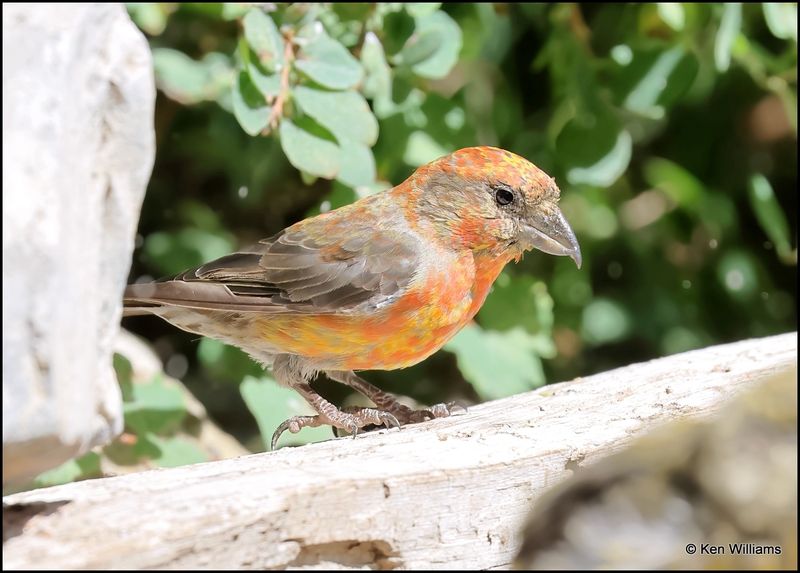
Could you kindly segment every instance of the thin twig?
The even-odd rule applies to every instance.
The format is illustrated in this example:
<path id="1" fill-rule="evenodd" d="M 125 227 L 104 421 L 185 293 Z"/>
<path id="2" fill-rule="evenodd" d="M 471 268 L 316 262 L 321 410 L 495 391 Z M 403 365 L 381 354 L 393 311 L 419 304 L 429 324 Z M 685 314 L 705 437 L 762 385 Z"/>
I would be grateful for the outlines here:
<path id="1" fill-rule="evenodd" d="M 279 92 L 273 103 L 266 127 L 262 132 L 262 135 L 267 135 L 276 129 L 283 115 L 283 111 L 284 105 L 289 96 L 290 87 L 289 80 L 291 65 L 294 59 L 294 51 L 292 43 L 292 31 L 289 30 L 283 33 L 285 38 L 284 63 L 280 73 L 280 85 Z"/>

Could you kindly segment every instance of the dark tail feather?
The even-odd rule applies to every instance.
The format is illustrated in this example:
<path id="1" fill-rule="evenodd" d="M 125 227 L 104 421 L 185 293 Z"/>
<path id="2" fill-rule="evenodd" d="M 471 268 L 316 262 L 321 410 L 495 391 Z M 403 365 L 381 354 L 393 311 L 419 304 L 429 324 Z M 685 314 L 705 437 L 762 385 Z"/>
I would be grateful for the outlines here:
<path id="1" fill-rule="evenodd" d="M 130 300 L 124 300 L 123 305 L 123 317 L 140 316 L 153 314 L 153 310 L 154 310 L 160 307 L 157 305 L 141 305 L 138 301 Z"/>
<path id="2" fill-rule="evenodd" d="M 123 317 L 147 315 L 152 314 L 154 310 L 159 308 L 163 305 L 151 299 L 156 293 L 157 289 L 153 283 L 138 284 L 128 285 L 124 291 L 123 300 Z"/>
<path id="3" fill-rule="evenodd" d="M 131 316 L 145 314 L 158 314 L 157 310 L 164 307 L 178 307 L 205 310 L 264 312 L 281 313 L 287 310 L 283 305 L 272 305 L 270 300 L 261 295 L 255 296 L 248 294 L 234 294 L 226 284 L 212 282 L 171 280 L 161 282 L 134 284 L 127 287 L 123 296 L 124 316 Z"/>

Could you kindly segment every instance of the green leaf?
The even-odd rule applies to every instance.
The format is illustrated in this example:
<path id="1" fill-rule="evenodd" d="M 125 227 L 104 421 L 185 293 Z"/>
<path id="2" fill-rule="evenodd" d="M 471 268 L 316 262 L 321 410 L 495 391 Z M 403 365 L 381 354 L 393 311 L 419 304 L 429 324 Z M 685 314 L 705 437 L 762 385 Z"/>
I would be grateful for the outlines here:
<path id="1" fill-rule="evenodd" d="M 702 182 L 682 166 L 666 159 L 654 157 L 647 160 L 643 169 L 644 178 L 650 186 L 661 190 L 680 207 L 692 213 L 697 213 L 707 192 Z"/>
<path id="2" fill-rule="evenodd" d="M 398 65 L 412 66 L 430 58 L 440 49 L 443 39 L 439 31 L 435 30 L 429 30 L 425 33 L 416 33 L 411 36 L 396 59 Z"/>
<path id="3" fill-rule="evenodd" d="M 133 400 L 133 384 L 132 379 L 133 369 L 129 359 L 118 353 L 114 353 L 113 358 L 113 365 L 121 391 L 122 397 L 124 402 L 128 402 Z"/>
<path id="4" fill-rule="evenodd" d="M 340 170 L 337 176 L 337 180 L 353 188 L 365 186 L 372 184 L 375 180 L 376 173 L 375 160 L 371 149 L 362 143 L 356 141 L 345 139 L 339 141 L 340 153 Z"/>
<path id="5" fill-rule="evenodd" d="M 431 2 L 429 3 L 404 3 L 404 8 L 408 14 L 415 18 L 420 18 L 429 16 L 441 8 L 441 3 L 437 2 Z"/>
<path id="6" fill-rule="evenodd" d="M 289 388 L 279 385 L 271 378 L 265 376 L 264 378 L 247 377 L 240 386 L 240 392 L 245 403 L 257 422 L 265 449 L 269 447 L 272 435 L 276 428 L 285 420 L 296 415 L 311 415 L 316 414 L 297 392 Z M 298 434 L 284 433 L 278 445 L 289 443 L 302 444 L 323 441 L 334 437 L 329 427 L 305 428 Z"/>
<path id="7" fill-rule="evenodd" d="M 416 18 L 416 29 L 405 45 L 396 59 L 396 64 L 409 66 L 414 73 L 421 77 L 433 79 L 442 78 L 448 74 L 457 61 L 462 45 L 462 33 L 457 23 L 443 11 L 437 11 L 427 15 Z"/>
<path id="8" fill-rule="evenodd" d="M 400 10 L 383 15 L 380 31 L 381 38 L 387 54 L 397 54 L 415 31 L 415 20 L 406 10 Z M 387 4 L 381 3 L 379 7 L 383 7 Z M 376 11 L 381 12 L 380 8 Z"/>
<path id="9" fill-rule="evenodd" d="M 144 251 L 147 256 L 158 268 L 163 274 L 174 274 L 186 269 L 230 253 L 234 246 L 233 240 L 225 233 L 190 227 L 181 229 L 178 233 L 156 232 L 146 236 L 144 247 Z"/>
<path id="10" fill-rule="evenodd" d="M 685 22 L 685 13 L 683 7 L 680 3 L 670 2 L 659 2 L 657 5 L 657 10 L 660 18 L 674 30 L 679 31 L 683 30 Z"/>
<path id="11" fill-rule="evenodd" d="M 327 212 L 352 203 L 359 199 L 359 194 L 351 187 L 337 181 L 332 184 L 331 192 L 327 194 L 319 206 L 311 209 L 306 213 L 306 217 L 313 217 L 323 212 Z"/>
<path id="12" fill-rule="evenodd" d="M 209 53 L 200 61 L 196 61 L 179 51 L 166 48 L 154 48 L 153 53 L 154 67 L 157 85 L 168 97 L 183 104 L 191 104 L 216 99 L 220 94 L 231 82 L 232 73 L 227 56 L 217 53 Z"/>
<path id="13" fill-rule="evenodd" d="M 669 329 L 663 336 L 660 344 L 663 355 L 669 355 L 688 351 L 708 345 L 698 333 L 688 328 L 680 326 L 676 326 Z"/>
<path id="14" fill-rule="evenodd" d="M 295 63 L 295 67 L 320 85 L 333 89 L 347 89 L 356 86 L 363 77 L 363 70 L 358 60 L 357 61 L 343 45 L 324 34 L 320 34 L 301 47 L 301 51 Z"/>
<path id="15" fill-rule="evenodd" d="M 204 337 L 200 341 L 197 348 L 197 358 L 213 379 L 238 384 L 248 375 L 257 376 L 263 374 L 263 368 L 243 351 L 235 347 L 213 339 Z"/>
<path id="16" fill-rule="evenodd" d="M 364 97 L 354 91 L 334 92 L 323 91 L 302 86 L 297 86 L 292 93 L 293 97 L 305 113 L 310 116 L 336 136 L 340 142 L 345 139 L 370 146 L 374 144 L 378 136 L 378 124 Z"/>
<path id="17" fill-rule="evenodd" d="M 284 41 L 277 27 L 272 19 L 259 8 L 253 8 L 248 12 L 243 21 L 245 38 L 257 55 L 262 64 L 272 71 L 279 71 L 284 62 Z"/>
<path id="18" fill-rule="evenodd" d="M 154 463 L 160 467 L 168 468 L 171 467 L 176 467 L 208 461 L 208 457 L 198 446 L 186 439 L 181 437 L 162 438 L 153 434 L 147 434 L 146 439 L 158 448 L 159 452 L 156 456 L 152 458 Z"/>
<path id="19" fill-rule="evenodd" d="M 383 47 L 377 36 L 372 32 L 368 32 L 365 37 L 361 53 L 361 62 L 366 74 L 362 90 L 365 96 L 372 99 L 375 115 L 380 118 L 388 117 L 397 110 L 392 100 L 392 84 L 391 71 L 386 59 Z"/>
<path id="20" fill-rule="evenodd" d="M 160 35 L 166 27 L 169 14 L 172 10 L 164 3 L 125 3 L 132 20 L 144 31 L 148 34 L 154 36 Z"/>
<path id="21" fill-rule="evenodd" d="M 305 185 L 309 186 L 314 184 L 318 179 L 318 177 L 300 170 L 301 179 Z"/>
<path id="22" fill-rule="evenodd" d="M 256 62 L 251 60 L 247 64 L 247 70 L 251 80 L 254 85 L 265 98 L 275 98 L 280 92 L 280 78 L 279 74 L 271 74 L 267 72 Z"/>
<path id="23" fill-rule="evenodd" d="M 553 310 L 553 301 L 548 292 L 546 284 L 529 276 L 518 276 L 512 277 L 503 272 L 498 278 L 479 313 L 478 318 L 482 327 L 493 330 L 506 331 L 522 326 L 532 335 L 536 353 L 545 358 L 552 358 L 555 354 L 555 348 L 552 338 L 552 330 L 554 321 Z"/>
<path id="24" fill-rule="evenodd" d="M 360 23 L 367 19 L 373 7 L 369 3 L 349 2 L 333 2 L 331 8 L 341 21 L 356 21 Z"/>
<path id="25" fill-rule="evenodd" d="M 130 440 L 131 436 L 126 441 L 116 440 L 103 449 L 103 456 L 116 465 L 129 466 L 136 465 L 144 463 L 147 464 L 161 455 L 161 451 L 150 438 L 151 434 L 146 432 L 139 433 Z"/>
<path id="26" fill-rule="evenodd" d="M 632 139 L 629 133 L 623 129 L 618 120 L 607 110 L 600 109 L 593 112 L 587 112 L 568 121 L 556 139 L 556 147 L 559 159 L 564 163 L 568 181 L 573 184 L 583 184 L 606 187 L 614 183 L 627 169 L 632 153 Z"/>
<path id="27" fill-rule="evenodd" d="M 731 55 L 735 40 L 740 33 L 742 16 L 742 10 L 741 3 L 725 3 L 722 18 L 716 36 L 714 50 L 714 58 L 716 69 L 721 73 L 727 71 L 730 65 Z"/>
<path id="28" fill-rule="evenodd" d="M 296 168 L 310 174 L 332 180 L 338 174 L 340 166 L 339 159 L 340 154 L 339 147 L 334 143 L 311 133 L 297 125 L 289 119 L 284 119 L 280 125 L 280 136 L 283 149 L 290 163 Z"/>
<path id="29" fill-rule="evenodd" d="M 403 159 L 404 162 L 412 166 L 420 166 L 428 163 L 433 160 L 446 155 L 450 150 L 437 142 L 427 133 L 423 131 L 415 131 L 409 136 Z"/>
<path id="30" fill-rule="evenodd" d="M 630 63 L 619 67 L 619 71 L 613 85 L 617 98 L 627 109 L 653 119 L 662 119 L 665 115 L 665 111 L 689 90 L 697 74 L 699 66 L 697 60 L 692 54 L 685 52 L 681 46 L 675 46 L 667 50 L 645 50 L 635 52 Z"/>
<path id="31" fill-rule="evenodd" d="M 631 329 L 631 321 L 625 307 L 618 303 L 608 299 L 597 298 L 584 308 L 582 320 L 582 337 L 588 343 L 594 345 L 600 345 L 618 341 L 626 337 Z"/>
<path id="32" fill-rule="evenodd" d="M 473 323 L 464 328 L 445 345 L 445 349 L 455 354 L 459 368 L 462 374 L 472 385 L 482 399 L 487 400 L 500 398 L 529 390 L 544 384 L 545 380 L 541 362 L 534 352 L 535 344 L 531 336 L 520 327 L 504 332 L 484 330 Z"/>
<path id="33" fill-rule="evenodd" d="M 48 487 L 72 482 L 89 478 L 102 476 L 102 472 L 100 464 L 100 456 L 96 453 L 90 452 L 78 458 L 70 460 L 55 468 L 42 473 L 33 480 L 36 487 Z"/>
<path id="34" fill-rule="evenodd" d="M 222 8 L 221 15 L 224 20 L 234 20 L 244 17 L 251 9 L 251 3 L 223 3 Z"/>
<path id="35" fill-rule="evenodd" d="M 252 136 L 258 135 L 267 127 L 271 110 L 267 104 L 264 96 L 252 81 L 249 74 L 242 71 L 233 87 L 232 96 L 234 115 L 246 133 Z"/>
<path id="36" fill-rule="evenodd" d="M 787 40 L 791 39 L 797 42 L 798 19 L 797 16 L 797 3 L 762 3 L 763 10 L 766 21 L 771 32 L 776 38 Z"/>
<path id="37" fill-rule="evenodd" d="M 183 395 L 178 387 L 165 384 L 163 377 L 158 375 L 150 383 L 132 384 L 132 400 L 123 404 L 126 425 L 132 429 L 138 434 L 155 433 L 163 433 L 176 429 L 187 413 Z"/>
<path id="38" fill-rule="evenodd" d="M 792 262 L 792 250 L 790 242 L 790 232 L 787 219 L 775 196 L 773 189 L 768 180 L 761 174 L 755 174 L 750 177 L 748 189 L 750 202 L 757 219 L 762 229 L 774 245 L 780 258 L 788 262 Z"/>

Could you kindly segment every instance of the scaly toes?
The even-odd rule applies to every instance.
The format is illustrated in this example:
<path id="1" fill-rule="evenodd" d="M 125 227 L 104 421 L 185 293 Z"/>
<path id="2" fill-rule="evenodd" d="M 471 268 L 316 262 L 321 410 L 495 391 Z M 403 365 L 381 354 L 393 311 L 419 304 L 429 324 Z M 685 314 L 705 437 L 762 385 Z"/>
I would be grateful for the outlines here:
<path id="1" fill-rule="evenodd" d="M 404 425 L 406 424 L 423 422 L 429 420 L 435 419 L 436 415 L 429 409 L 421 409 L 415 410 L 404 405 L 398 403 L 394 412 Z"/>
<path id="2" fill-rule="evenodd" d="M 390 410 L 403 425 L 411 423 L 417 423 L 438 418 L 447 417 L 457 412 L 466 412 L 466 407 L 456 402 L 442 403 L 436 404 L 428 408 L 415 410 L 397 402 Z"/>
<path id="3" fill-rule="evenodd" d="M 329 415 L 320 414 L 315 416 L 296 416 L 288 419 L 278 426 L 272 437 L 271 444 L 271 450 L 275 450 L 279 439 L 283 432 L 288 431 L 295 434 L 305 427 L 315 427 L 323 425 L 331 425 L 337 438 L 339 429 L 347 431 L 355 437 L 362 428 L 373 425 L 400 428 L 400 423 L 392 413 L 370 408 L 351 407 L 343 410 L 334 412 Z"/>
<path id="4" fill-rule="evenodd" d="M 280 436 L 287 430 L 294 434 L 299 432 L 304 427 L 313 427 L 321 425 L 323 423 L 320 419 L 319 415 L 315 416 L 295 416 L 286 420 L 280 424 L 273 434 L 271 441 L 271 451 L 275 451 Z"/>
<path id="5" fill-rule="evenodd" d="M 432 413 L 435 418 L 447 417 L 456 413 L 467 413 L 467 407 L 457 401 L 451 401 L 446 403 L 441 403 L 431 406 L 428 410 Z"/>
<path id="6" fill-rule="evenodd" d="M 399 403 L 394 404 L 389 410 L 352 406 L 333 413 L 328 416 L 320 414 L 315 416 L 296 416 L 288 419 L 278 426 L 272 437 L 271 444 L 271 450 L 276 450 L 278 440 L 285 431 L 296 433 L 305 427 L 315 427 L 323 425 L 331 425 L 335 437 L 340 437 L 339 430 L 344 430 L 348 432 L 354 437 L 362 430 L 369 431 L 381 426 L 388 428 L 395 427 L 399 428 L 406 424 L 422 422 L 437 418 L 447 417 L 457 412 L 466 412 L 466 407 L 456 402 L 449 402 L 434 405 L 426 409 L 415 410 Z"/>
<path id="7" fill-rule="evenodd" d="M 393 413 L 373 408 L 355 406 L 351 406 L 342 409 L 342 415 L 351 416 L 355 423 L 354 429 L 339 426 L 339 428 L 347 430 L 355 437 L 359 429 L 368 431 L 376 427 L 385 426 L 388 430 L 392 427 L 400 428 L 401 424 Z M 339 437 L 336 425 L 334 425 L 334 434 Z"/>

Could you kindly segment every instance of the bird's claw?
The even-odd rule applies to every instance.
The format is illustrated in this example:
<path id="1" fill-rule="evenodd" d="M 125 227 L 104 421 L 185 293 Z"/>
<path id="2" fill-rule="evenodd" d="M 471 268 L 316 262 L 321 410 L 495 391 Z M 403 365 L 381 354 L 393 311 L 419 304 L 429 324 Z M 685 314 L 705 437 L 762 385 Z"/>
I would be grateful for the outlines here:
<path id="1" fill-rule="evenodd" d="M 348 428 L 337 427 L 334 423 L 332 429 L 335 436 L 340 438 L 339 429 L 345 429 L 355 438 L 359 430 L 368 431 L 383 425 L 387 430 L 393 427 L 400 428 L 401 424 L 393 413 L 386 411 L 370 408 L 353 406 L 342 409 L 342 412 L 353 416 L 364 422 L 359 425 L 354 425 Z"/>
<path id="2" fill-rule="evenodd" d="M 271 444 L 271 450 L 276 451 L 278 441 L 283 432 L 287 430 L 295 434 L 305 427 L 316 427 L 322 425 L 330 425 L 333 429 L 334 435 L 339 438 L 338 429 L 347 430 L 355 438 L 359 431 L 366 426 L 375 425 L 382 425 L 388 428 L 395 427 L 400 428 L 401 424 L 392 413 L 370 408 L 350 407 L 329 415 L 319 414 L 315 416 L 295 416 L 286 420 L 278 426 L 272 437 Z"/>
<path id="3" fill-rule="evenodd" d="M 429 409 L 435 418 L 446 417 L 457 413 L 462 414 L 467 412 L 467 407 L 461 403 L 456 401 L 452 401 L 445 403 L 441 403 L 433 405 Z"/>
<path id="4" fill-rule="evenodd" d="M 456 412 L 463 413 L 467 411 L 466 407 L 459 403 L 452 401 L 451 402 L 435 404 L 427 408 L 415 410 L 398 403 L 396 408 L 392 411 L 403 424 L 417 423 L 450 416 Z"/>
<path id="5" fill-rule="evenodd" d="M 270 447 L 271 451 L 275 451 L 280 436 L 287 430 L 294 434 L 299 432 L 303 427 L 310 426 L 319 425 L 317 420 L 318 416 L 295 416 L 286 420 L 280 424 L 272 435 Z"/>
<path id="6" fill-rule="evenodd" d="M 341 437 L 338 430 L 344 430 L 348 432 L 355 438 L 360 431 L 369 431 L 378 427 L 383 426 L 388 429 L 395 427 L 399 429 L 402 425 L 422 422 L 438 418 L 447 417 L 455 413 L 463 413 L 467 411 L 467 407 L 455 401 L 437 404 L 428 408 L 415 410 L 398 403 L 390 411 L 371 408 L 353 406 L 345 408 L 327 417 L 321 414 L 314 416 L 295 416 L 286 420 L 278 426 L 272 437 L 271 444 L 271 451 L 276 450 L 279 438 L 287 430 L 292 433 L 296 433 L 305 427 L 316 427 L 322 425 L 330 425 L 335 437 Z"/>

